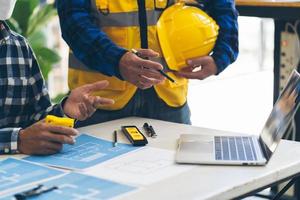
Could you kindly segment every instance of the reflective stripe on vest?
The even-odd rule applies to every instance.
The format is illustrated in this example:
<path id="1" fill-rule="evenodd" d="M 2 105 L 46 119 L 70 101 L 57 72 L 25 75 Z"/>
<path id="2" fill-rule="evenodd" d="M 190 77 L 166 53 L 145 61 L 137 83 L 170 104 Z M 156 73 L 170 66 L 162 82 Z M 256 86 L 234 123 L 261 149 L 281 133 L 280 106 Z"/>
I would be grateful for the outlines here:
<path id="1" fill-rule="evenodd" d="M 140 27 L 137 0 L 92 0 L 93 9 L 92 14 L 96 23 L 102 31 L 106 33 L 109 38 L 117 45 L 129 50 L 132 48 L 141 48 Z M 130 100 L 138 88 L 128 82 L 119 80 L 115 77 L 110 77 L 96 71 L 89 69 L 74 56 L 72 52 L 70 52 L 69 63 L 69 85 L 71 90 L 84 84 L 90 83 L 101 80 L 108 80 L 110 83 L 108 87 L 103 90 L 93 93 L 102 97 L 111 98 L 115 100 L 115 104 L 108 106 L 100 106 L 101 109 L 114 110 L 122 109 Z M 186 101 L 188 79 L 180 78 L 165 69 L 165 70 L 176 82 L 175 84 L 167 80 L 160 84 L 154 86 L 154 88 L 159 97 L 168 105 L 172 107 L 178 107 L 183 105 Z M 148 46 L 162 55 L 156 32 L 156 23 L 165 4 L 171 5 L 173 0 L 145 0 L 146 10 L 147 24 Z M 151 59 L 152 60 L 161 63 L 164 67 L 168 66 L 162 57 Z"/>
<path id="2" fill-rule="evenodd" d="M 93 72 L 95 72 L 99 73 L 98 71 L 94 70 L 91 69 L 87 67 L 80 61 L 76 58 L 74 54 L 70 51 L 69 54 L 69 64 L 70 68 L 81 70 Z"/>
<path id="3" fill-rule="evenodd" d="M 81 70 L 93 72 L 95 72 L 99 73 L 98 71 L 90 69 L 91 68 L 86 67 L 81 61 L 77 59 L 75 55 L 70 51 L 69 54 L 69 64 L 70 68 Z M 167 64 L 164 58 L 160 57 L 155 57 L 157 58 L 151 58 L 151 61 L 157 62 L 161 64 L 164 68 L 163 70 L 166 72 L 170 72 L 169 67 L 168 69 Z"/>
<path id="4" fill-rule="evenodd" d="M 138 15 L 139 15 L 137 11 L 133 11 L 135 12 L 114 13 L 111 13 L 106 15 L 102 14 L 97 15 L 97 20 L 98 18 L 99 23 L 98 25 L 102 27 L 110 26 L 119 27 L 138 26 L 139 26 L 139 19 Z M 160 16 L 162 11 L 153 10 L 149 10 L 145 13 L 147 13 L 147 18 L 148 26 L 155 25 Z"/>

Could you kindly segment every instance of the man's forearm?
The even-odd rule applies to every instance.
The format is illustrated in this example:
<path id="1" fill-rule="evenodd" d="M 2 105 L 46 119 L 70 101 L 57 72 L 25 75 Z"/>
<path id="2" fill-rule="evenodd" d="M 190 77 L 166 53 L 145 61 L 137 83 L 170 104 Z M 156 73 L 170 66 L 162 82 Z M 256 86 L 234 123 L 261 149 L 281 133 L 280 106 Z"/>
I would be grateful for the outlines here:
<path id="1" fill-rule="evenodd" d="M 233 0 L 229 1 L 224 1 L 216 0 L 210 12 L 211 16 L 215 19 L 220 28 L 218 38 L 215 46 L 213 52 L 212 56 L 217 64 L 218 69 L 218 73 L 222 72 L 227 66 L 235 61 L 238 55 L 239 50 L 238 43 L 238 24 L 237 20 L 238 14 Z"/>
<path id="2" fill-rule="evenodd" d="M 66 0 L 58 0 L 57 5 L 58 12 L 62 31 L 62 35 L 64 39 L 68 44 L 76 57 L 88 67 L 93 70 L 95 70 L 109 76 L 116 76 L 121 78 L 118 67 L 120 59 L 126 52 L 126 50 L 116 45 L 92 20 L 91 7 L 90 1 Z"/>

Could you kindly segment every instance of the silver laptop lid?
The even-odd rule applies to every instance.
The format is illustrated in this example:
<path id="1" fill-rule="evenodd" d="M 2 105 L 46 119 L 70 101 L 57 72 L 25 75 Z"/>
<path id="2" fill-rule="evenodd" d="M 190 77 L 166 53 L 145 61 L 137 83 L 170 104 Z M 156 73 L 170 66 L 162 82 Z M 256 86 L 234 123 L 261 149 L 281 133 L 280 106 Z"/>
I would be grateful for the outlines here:
<path id="1" fill-rule="evenodd" d="M 291 74 L 284 89 L 283 89 L 281 94 L 277 100 L 274 106 L 270 115 L 267 120 L 265 125 L 260 135 L 259 140 L 263 149 L 263 151 L 267 160 L 268 161 L 274 152 L 285 132 L 288 127 L 291 120 L 293 119 L 299 105 L 300 97 L 300 75 L 295 69 Z"/>

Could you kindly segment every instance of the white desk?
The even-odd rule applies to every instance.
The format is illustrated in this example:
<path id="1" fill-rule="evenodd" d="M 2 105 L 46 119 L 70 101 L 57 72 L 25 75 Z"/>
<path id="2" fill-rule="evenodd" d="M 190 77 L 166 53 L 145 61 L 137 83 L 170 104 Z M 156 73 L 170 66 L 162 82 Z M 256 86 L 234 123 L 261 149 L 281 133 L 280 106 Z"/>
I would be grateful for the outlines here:
<path id="1" fill-rule="evenodd" d="M 300 173 L 300 143 L 283 140 L 280 144 L 274 155 L 266 166 L 257 166 L 253 167 L 239 166 L 207 166 L 195 165 L 195 167 L 175 177 L 172 177 L 148 186 L 141 190 L 134 192 L 123 198 L 124 199 L 189 199 L 205 199 L 222 200 L 235 198 L 255 190 Z M 79 129 L 81 133 L 88 133 L 105 139 L 112 140 L 113 136 L 112 132 L 116 129 L 120 129 L 121 125 L 135 125 L 142 128 L 143 123 L 147 122 L 152 125 L 158 134 L 156 139 L 148 138 L 149 146 L 171 150 L 175 150 L 177 144 L 177 140 L 182 133 L 205 134 L 224 134 L 224 132 L 208 129 L 166 122 L 141 118 L 136 118 L 132 117 L 86 127 Z M 119 142 L 128 142 L 123 133 L 119 138 Z M 0 156 L 1 160 L 7 156 Z"/>
<path id="2" fill-rule="evenodd" d="M 146 189 L 130 195 L 125 199 L 211 199 L 218 200 L 231 199 L 245 194 L 278 181 L 294 175 L 300 172 L 300 143 L 283 140 L 269 163 L 265 166 L 246 167 L 242 166 L 197 166 L 189 171 L 179 175 L 148 186 Z M 224 134 L 224 132 L 208 129 L 148 119 L 138 118 L 124 118 L 126 119 L 117 120 L 83 128 L 80 129 L 80 132 L 84 132 L 107 139 L 112 139 L 112 133 L 114 129 L 120 129 L 121 125 L 136 125 L 141 128 L 143 123 L 147 122 L 153 126 L 158 134 L 158 137 L 154 139 L 148 138 L 149 146 L 173 150 L 176 150 L 177 140 L 182 133 L 205 134 Z M 127 142 L 126 138 L 121 135 L 120 142 Z"/>

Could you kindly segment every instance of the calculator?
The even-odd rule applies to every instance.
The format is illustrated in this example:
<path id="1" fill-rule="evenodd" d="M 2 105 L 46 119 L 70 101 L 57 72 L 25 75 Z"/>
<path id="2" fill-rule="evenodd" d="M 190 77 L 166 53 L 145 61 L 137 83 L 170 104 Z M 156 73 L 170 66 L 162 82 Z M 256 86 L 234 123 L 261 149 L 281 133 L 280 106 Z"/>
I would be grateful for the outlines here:
<path id="1" fill-rule="evenodd" d="M 139 129 L 135 126 L 122 126 L 121 128 L 123 133 L 124 133 L 127 138 L 131 143 L 134 146 L 144 146 L 149 143 L 148 142 L 146 138 Z"/>

